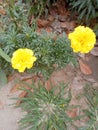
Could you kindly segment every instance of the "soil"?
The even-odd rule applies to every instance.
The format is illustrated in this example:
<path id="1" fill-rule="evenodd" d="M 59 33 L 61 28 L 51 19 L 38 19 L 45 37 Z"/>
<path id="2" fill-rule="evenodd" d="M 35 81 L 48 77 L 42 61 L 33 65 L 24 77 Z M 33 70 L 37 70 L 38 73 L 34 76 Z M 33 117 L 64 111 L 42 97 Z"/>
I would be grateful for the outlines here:
<path id="1" fill-rule="evenodd" d="M 14 81 L 12 81 L 10 82 L 4 86 L 0 89 L 0 130 L 18 130 L 18 122 L 19 120 L 24 114 L 21 109 L 22 108 L 15 108 L 15 104 L 16 100 L 12 98 L 18 97 L 18 96 L 20 92 L 18 90 L 17 93 L 12 94 L 10 93 L 10 89 L 13 87 L 14 83 Z"/>
<path id="2" fill-rule="evenodd" d="M 16 79 L 21 77 L 21 79 L 25 79 L 26 78 L 18 74 L 14 79 L 8 82 L 8 84 L 7 84 L 1 88 L 0 93 L 0 130 L 17 130 L 19 129 L 19 125 L 18 121 L 24 116 L 25 112 L 24 113 L 20 107 L 17 108 L 16 106 L 17 100 L 13 99 L 14 98 L 19 97 L 19 96 L 21 93 L 21 91 L 17 90 L 16 89 L 17 84 Z M 94 79 L 93 76 L 89 78 L 92 79 L 92 80 L 86 80 L 89 79 L 86 75 L 82 74 L 79 68 L 75 68 L 71 65 L 69 64 L 67 67 L 62 69 L 58 71 L 53 73 L 50 78 L 46 83 L 45 87 L 49 90 L 50 88 L 49 83 L 50 79 L 54 85 L 58 83 L 59 82 L 63 82 L 67 83 L 70 82 L 70 86 L 72 94 L 72 98 L 71 105 L 81 105 L 82 103 L 82 107 L 85 108 L 86 106 L 84 98 L 78 99 L 77 97 L 83 93 L 83 89 L 85 84 L 88 82 L 94 85 L 97 85 L 97 83 Z M 69 114 L 69 116 L 75 116 L 79 114 L 81 110 L 79 109 L 75 109 L 74 111 Z M 83 122 L 78 122 L 79 126 L 83 125 L 85 121 L 81 121 Z M 30 77 L 29 82 L 33 79 L 31 78 Z M 98 73 L 96 73 L 96 76 L 98 76 Z M 12 92 L 13 88 L 15 88 L 14 91 L 13 90 Z M 74 128 L 71 129 L 74 130 Z M 27 79 L 26 81 L 28 81 Z M 92 82 L 93 81 L 93 84 Z M 18 84 L 19 86 L 19 83 Z"/>

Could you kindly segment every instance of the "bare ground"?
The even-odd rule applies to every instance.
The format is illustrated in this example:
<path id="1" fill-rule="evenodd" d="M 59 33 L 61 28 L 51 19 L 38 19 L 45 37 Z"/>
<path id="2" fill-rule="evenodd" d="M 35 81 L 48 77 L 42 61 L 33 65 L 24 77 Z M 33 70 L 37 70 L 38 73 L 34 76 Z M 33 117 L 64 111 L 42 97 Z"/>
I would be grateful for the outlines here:
<path id="1" fill-rule="evenodd" d="M 10 92 L 11 88 L 13 87 L 14 83 L 13 81 L 12 81 L 7 84 L 8 85 L 3 86 L 1 90 L 0 91 L 0 130 L 18 130 L 18 122 L 22 117 L 24 114 L 24 112 L 22 112 L 21 108 L 16 108 L 15 106 L 16 100 L 12 99 L 13 98 L 18 97 L 18 96 L 20 92 L 18 90 L 16 93 L 12 94 Z"/>
<path id="2" fill-rule="evenodd" d="M 0 93 L 0 130 L 18 130 L 19 128 L 19 126 L 18 121 L 22 118 L 25 113 L 25 112 L 22 111 L 21 108 L 18 107 L 18 108 L 15 107 L 16 101 L 16 100 L 12 98 L 14 98 L 18 97 L 21 92 L 22 91 L 18 91 L 20 90 L 12 92 L 11 91 L 14 85 L 16 84 L 15 79 L 14 79 L 7 84 L 1 88 Z M 93 77 L 93 75 L 89 76 L 84 75 L 80 72 L 79 68 L 75 68 L 71 65 L 68 65 L 67 67 L 59 71 L 53 73 L 50 79 L 51 80 L 53 84 L 57 84 L 59 82 L 63 82 L 68 83 L 70 80 L 70 85 L 72 93 L 72 97 L 73 97 L 71 104 L 74 105 L 81 105 L 82 103 L 82 107 L 86 107 L 86 105 L 83 97 L 82 99 L 77 99 L 77 96 L 81 94 L 82 94 L 84 85 L 88 82 L 94 85 L 97 85 L 97 83 Z M 81 110 L 77 109 L 69 114 L 71 115 L 69 116 L 75 116 L 79 114 Z M 49 79 L 46 83 L 46 87 L 49 88 Z M 84 124 L 84 122 L 78 122 L 79 126 Z M 96 74 L 98 74 L 97 72 Z M 72 130 L 74 130 L 73 128 Z"/>

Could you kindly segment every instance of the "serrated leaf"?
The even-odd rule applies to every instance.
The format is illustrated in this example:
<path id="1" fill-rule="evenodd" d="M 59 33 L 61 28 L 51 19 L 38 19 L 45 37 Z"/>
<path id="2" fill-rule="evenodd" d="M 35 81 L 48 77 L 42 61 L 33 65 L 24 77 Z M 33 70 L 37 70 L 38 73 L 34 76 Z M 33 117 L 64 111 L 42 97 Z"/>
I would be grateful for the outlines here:
<path id="1" fill-rule="evenodd" d="M 6 84 L 7 83 L 7 79 L 6 75 L 2 69 L 0 69 L 0 88 Z"/>

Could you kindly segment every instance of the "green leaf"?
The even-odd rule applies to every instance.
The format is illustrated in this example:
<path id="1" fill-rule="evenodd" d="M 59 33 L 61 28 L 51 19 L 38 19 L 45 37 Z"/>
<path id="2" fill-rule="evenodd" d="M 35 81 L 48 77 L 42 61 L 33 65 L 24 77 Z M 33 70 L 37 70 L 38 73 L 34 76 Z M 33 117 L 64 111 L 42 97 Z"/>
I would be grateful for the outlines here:
<path id="1" fill-rule="evenodd" d="M 7 79 L 6 75 L 2 69 L 0 69 L 0 88 L 6 84 L 7 83 Z"/>
<path id="2" fill-rule="evenodd" d="M 10 62 L 11 59 L 10 58 L 0 47 L 0 54 L 6 61 Z"/>

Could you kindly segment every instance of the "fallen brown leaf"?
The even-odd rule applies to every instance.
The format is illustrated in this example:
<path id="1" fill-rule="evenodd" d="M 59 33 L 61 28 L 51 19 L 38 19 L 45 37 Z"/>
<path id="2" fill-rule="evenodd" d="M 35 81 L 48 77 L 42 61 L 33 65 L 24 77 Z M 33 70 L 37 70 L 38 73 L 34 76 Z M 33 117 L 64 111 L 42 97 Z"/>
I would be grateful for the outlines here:
<path id="1" fill-rule="evenodd" d="M 19 89 L 23 87 L 29 89 L 30 89 L 28 86 L 28 85 L 25 85 L 27 84 L 31 85 L 29 84 L 32 84 L 32 79 L 26 79 L 28 80 L 23 80 L 27 83 L 25 84 L 26 83 L 22 83 L 21 81 L 14 85 L 10 91 L 10 93 L 14 93 L 18 91 L 19 91 Z"/>
<path id="2" fill-rule="evenodd" d="M 67 112 L 68 116 L 71 118 L 73 118 L 77 116 L 77 108 L 75 108 L 72 110 Z"/>
<path id="3" fill-rule="evenodd" d="M 6 15 L 6 11 L 4 9 L 0 9 L 0 14 Z"/>
<path id="4" fill-rule="evenodd" d="M 83 74 L 88 75 L 92 74 L 92 71 L 90 67 L 88 66 L 90 65 L 88 65 L 81 60 L 79 60 L 80 69 Z"/>
<path id="5" fill-rule="evenodd" d="M 56 3 L 58 4 L 55 4 L 55 5 L 57 9 L 57 13 L 60 15 L 64 15 L 66 13 L 65 2 L 64 0 L 60 0 Z"/>
<path id="6" fill-rule="evenodd" d="M 61 22 L 65 22 L 67 18 L 66 19 L 66 15 L 59 15 L 58 20 Z"/>
<path id="7" fill-rule="evenodd" d="M 19 96 L 18 98 L 22 98 L 26 96 L 27 94 L 27 92 L 23 91 Z M 16 102 L 16 106 L 19 106 L 21 102 L 21 100 L 19 100 Z"/>
<path id="8" fill-rule="evenodd" d="M 72 22 L 60 22 L 60 24 L 61 28 L 65 28 L 66 30 L 71 31 L 75 28 L 76 24 L 76 22 L 74 21 L 70 21 Z"/>
<path id="9" fill-rule="evenodd" d="M 10 91 L 10 93 L 14 93 L 18 91 L 21 85 L 20 86 L 20 82 L 19 84 L 15 84 Z"/>
<path id="10" fill-rule="evenodd" d="M 55 18 L 51 15 L 48 16 L 48 21 L 53 22 Z"/>
<path id="11" fill-rule="evenodd" d="M 73 31 L 76 25 L 76 21 L 74 20 L 70 22 L 70 25 L 69 30 L 72 31 Z"/>
<path id="12" fill-rule="evenodd" d="M 49 81 L 48 79 L 45 83 L 45 87 L 48 91 L 52 88 L 51 83 L 50 79 Z M 53 83 L 52 84 L 53 86 Z"/>
<path id="13" fill-rule="evenodd" d="M 40 28 L 49 26 L 51 22 L 47 20 L 42 19 L 38 19 L 37 22 L 38 27 Z"/>
<path id="14" fill-rule="evenodd" d="M 53 31 L 51 27 L 48 27 L 45 29 L 47 33 L 51 33 Z"/>
<path id="15" fill-rule="evenodd" d="M 60 26 L 63 28 L 67 28 L 68 30 L 69 24 L 68 22 L 60 22 Z"/>

